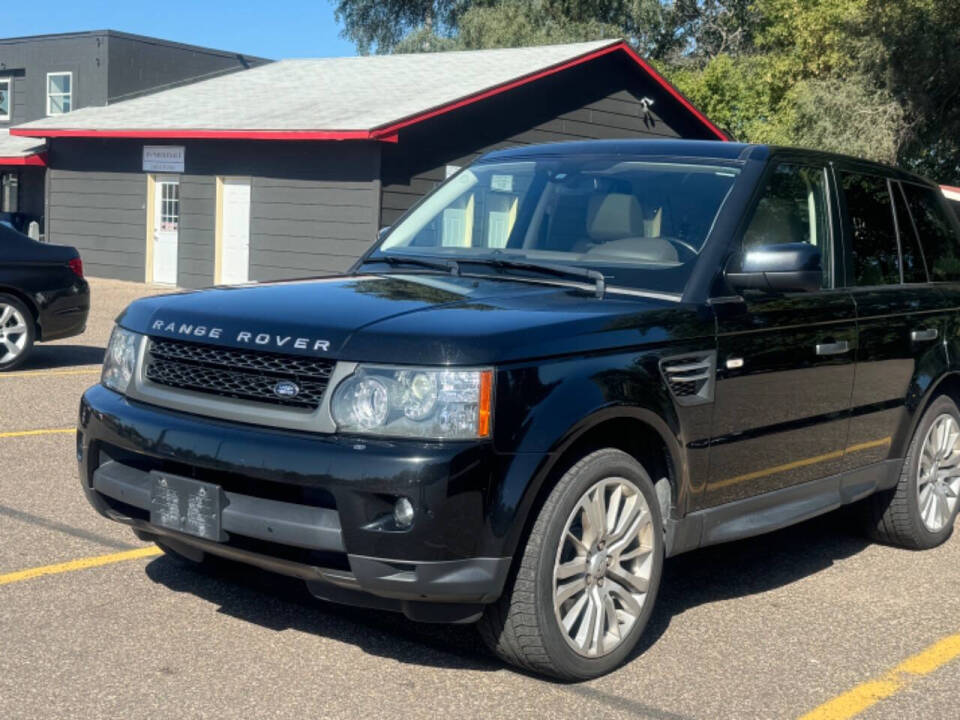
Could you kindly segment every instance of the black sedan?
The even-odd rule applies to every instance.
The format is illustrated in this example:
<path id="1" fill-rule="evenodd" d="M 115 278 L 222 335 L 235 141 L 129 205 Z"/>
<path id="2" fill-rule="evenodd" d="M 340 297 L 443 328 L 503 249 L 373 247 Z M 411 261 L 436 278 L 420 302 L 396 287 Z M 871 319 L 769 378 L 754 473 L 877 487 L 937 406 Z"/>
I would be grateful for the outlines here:
<path id="1" fill-rule="evenodd" d="M 90 303 L 89 287 L 83 276 L 82 261 L 76 248 L 40 243 L 4 224 L 0 224 L 0 372 L 10 370 L 22 364 L 29 355 L 35 342 L 53 340 L 80 334 L 85 329 Z"/>

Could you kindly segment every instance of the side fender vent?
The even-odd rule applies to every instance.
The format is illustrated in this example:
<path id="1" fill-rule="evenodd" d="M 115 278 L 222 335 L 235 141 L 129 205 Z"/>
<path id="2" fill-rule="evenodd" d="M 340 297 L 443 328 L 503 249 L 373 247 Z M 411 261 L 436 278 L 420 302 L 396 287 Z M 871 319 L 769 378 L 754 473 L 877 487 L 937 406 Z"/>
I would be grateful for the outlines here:
<path id="1" fill-rule="evenodd" d="M 678 404 L 683 405 L 693 405 L 713 402 L 714 396 L 716 365 L 716 351 L 709 351 L 664 358 L 660 362 L 660 368 L 666 382 Z"/>

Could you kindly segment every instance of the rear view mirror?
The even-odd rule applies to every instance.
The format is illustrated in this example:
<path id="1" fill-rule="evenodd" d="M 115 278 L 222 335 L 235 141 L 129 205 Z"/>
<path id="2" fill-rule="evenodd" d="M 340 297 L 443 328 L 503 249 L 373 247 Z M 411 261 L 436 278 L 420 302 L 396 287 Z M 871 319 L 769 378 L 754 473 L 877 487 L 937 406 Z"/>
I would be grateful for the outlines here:
<path id="1" fill-rule="evenodd" d="M 756 246 L 731 258 L 724 273 L 727 281 L 732 288 L 737 291 L 752 289 L 780 292 L 813 292 L 821 289 L 822 270 L 820 249 L 807 243 L 786 243 L 777 245 Z"/>

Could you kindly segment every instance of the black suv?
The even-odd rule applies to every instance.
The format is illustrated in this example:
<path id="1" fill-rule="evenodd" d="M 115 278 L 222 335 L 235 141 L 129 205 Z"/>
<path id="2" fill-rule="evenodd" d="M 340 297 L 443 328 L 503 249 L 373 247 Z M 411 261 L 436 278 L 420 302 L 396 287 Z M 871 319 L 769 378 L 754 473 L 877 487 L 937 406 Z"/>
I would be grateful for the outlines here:
<path id="1" fill-rule="evenodd" d="M 417 621 L 474 622 L 501 658 L 565 680 L 600 676 L 629 656 L 651 615 L 665 557 L 704 546 L 763 533 L 851 504 L 877 539 L 918 550 L 939 545 L 951 534 L 960 491 L 960 256 L 957 223 L 937 185 L 890 167 L 821 153 L 726 143 L 667 141 L 603 141 L 529 147 L 488 154 L 447 181 L 408 212 L 345 276 L 138 299 L 118 317 L 100 382 L 81 401 L 77 446 L 83 490 L 96 509 L 167 551 L 199 562 L 209 553 L 301 578 L 315 597 L 400 612 Z"/>

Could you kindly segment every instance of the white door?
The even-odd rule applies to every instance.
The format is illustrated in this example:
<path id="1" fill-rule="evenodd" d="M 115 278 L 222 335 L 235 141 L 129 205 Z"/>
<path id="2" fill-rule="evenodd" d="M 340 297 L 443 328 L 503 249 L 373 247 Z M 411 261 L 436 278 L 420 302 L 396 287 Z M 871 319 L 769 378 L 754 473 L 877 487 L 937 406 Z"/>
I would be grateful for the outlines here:
<path id="1" fill-rule="evenodd" d="M 224 284 L 235 284 L 248 282 L 249 278 L 250 213 L 251 197 L 250 179 L 236 178 L 224 178 L 222 190 L 222 228 L 221 232 L 222 250 L 220 282 Z"/>
<path id="2" fill-rule="evenodd" d="M 180 216 L 179 178 L 171 176 L 157 176 L 155 183 L 153 244 L 153 259 L 152 278 L 153 282 L 173 285 L 177 284 L 178 238 L 178 232 Z"/>

